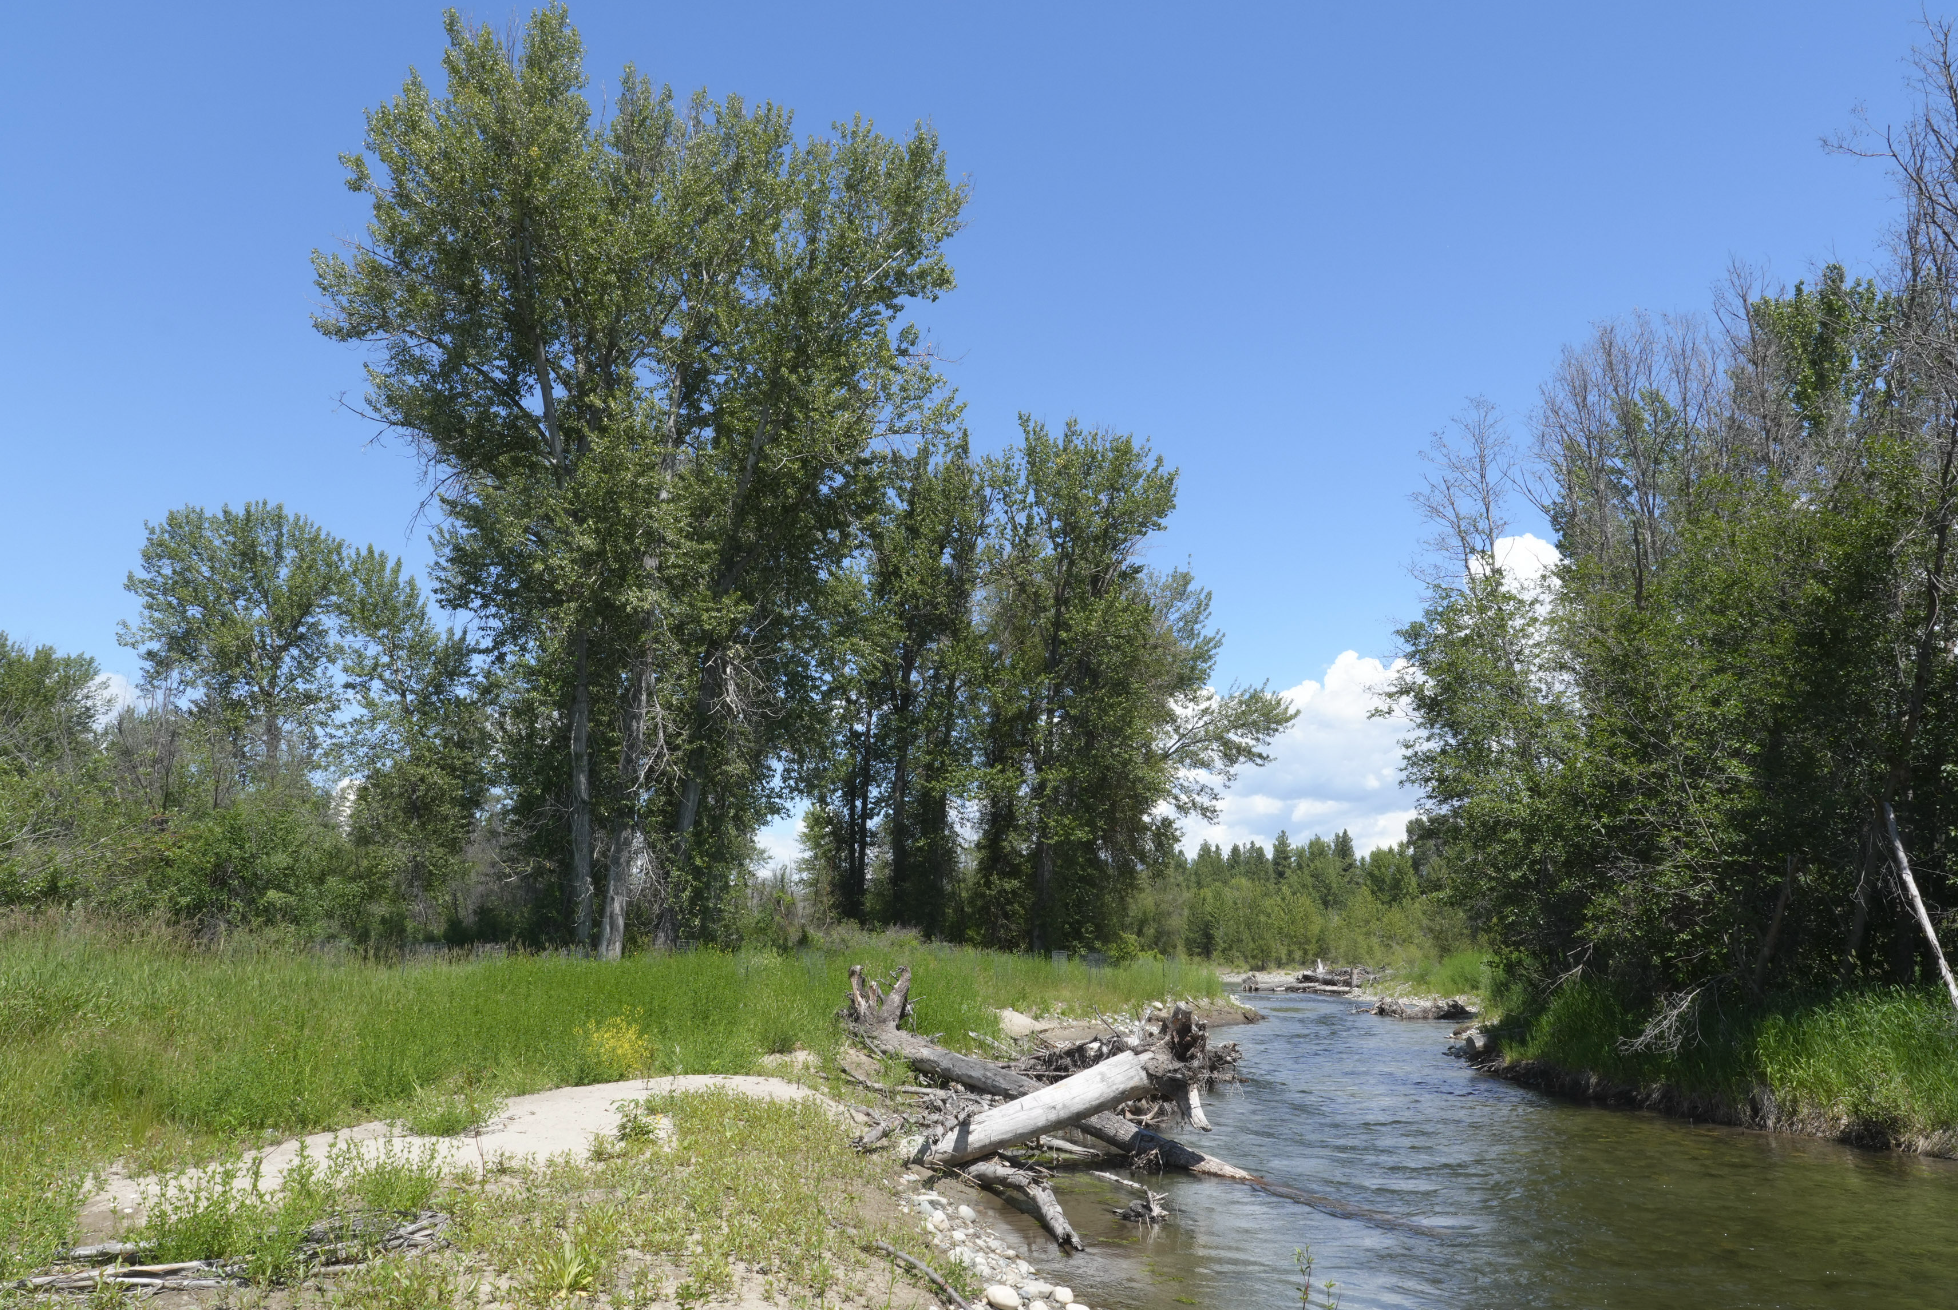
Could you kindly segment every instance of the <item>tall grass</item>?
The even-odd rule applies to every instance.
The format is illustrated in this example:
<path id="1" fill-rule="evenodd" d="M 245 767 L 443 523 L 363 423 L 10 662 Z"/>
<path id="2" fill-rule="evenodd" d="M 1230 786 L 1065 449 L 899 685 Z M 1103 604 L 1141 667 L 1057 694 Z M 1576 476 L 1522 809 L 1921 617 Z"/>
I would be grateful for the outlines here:
<path id="1" fill-rule="evenodd" d="M 1958 1023 L 1941 989 L 1880 988 L 1846 993 L 1786 996 L 1755 1004 L 1702 1007 L 1677 1050 L 1629 1048 L 1647 1018 L 1600 983 L 1577 982 L 1558 989 L 1541 1006 L 1510 1018 L 1505 1051 L 1513 1057 L 1538 1060 L 1561 1069 L 1595 1073 L 1610 1083 L 1703 1102 L 1705 1110 L 1726 1110 L 1732 1121 L 1950 1152 L 1958 1145 Z"/>
<path id="2" fill-rule="evenodd" d="M 40 916 L 0 921 L 0 1229 L 39 1249 L 62 1240 L 74 1211 L 78 1170 L 120 1156 L 139 1169 L 156 1169 L 275 1137 L 425 1111 L 431 1094 L 507 1095 L 646 1074 L 751 1071 L 763 1055 L 802 1047 L 829 1056 L 836 1049 L 849 965 L 862 962 L 878 977 L 904 962 L 913 968 L 918 1027 L 963 1044 L 966 1032 L 997 1033 L 996 1007 L 1119 1010 L 1168 994 L 1214 995 L 1217 981 L 1209 969 L 1145 961 L 1107 970 L 881 937 L 862 937 L 841 950 L 791 954 L 701 952 L 634 957 L 612 965 L 547 956 L 399 965 L 346 960 L 246 940 L 206 950 L 170 930 Z"/>

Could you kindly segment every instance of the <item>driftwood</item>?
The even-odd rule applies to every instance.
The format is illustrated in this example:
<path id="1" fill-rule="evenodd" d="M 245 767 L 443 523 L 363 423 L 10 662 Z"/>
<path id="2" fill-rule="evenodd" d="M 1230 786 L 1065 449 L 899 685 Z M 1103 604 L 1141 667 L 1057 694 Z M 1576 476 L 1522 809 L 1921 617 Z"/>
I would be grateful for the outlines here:
<path id="1" fill-rule="evenodd" d="M 1109 1182 L 1142 1193 L 1141 1199 L 1125 1207 L 1113 1209 L 1113 1213 L 1118 1217 L 1131 1222 L 1158 1224 L 1168 1219 L 1168 1212 L 1161 1203 L 1168 1198 L 1166 1193 L 1158 1193 L 1142 1184 L 1102 1171 L 1092 1171 L 1094 1176 Z"/>
<path id="2" fill-rule="evenodd" d="M 88 1265 L 93 1267 L 18 1279 L 15 1287 L 34 1292 L 90 1292 L 100 1288 L 153 1291 L 207 1289 L 248 1283 L 243 1263 L 205 1260 L 163 1263 L 124 1263 L 150 1249 L 140 1243 L 111 1242 L 75 1248 L 65 1253 L 59 1263 Z M 449 1217 L 437 1212 L 423 1212 L 404 1222 L 398 1215 L 365 1215 L 313 1225 L 299 1242 L 294 1256 L 299 1263 L 315 1270 L 341 1268 L 365 1262 L 385 1252 L 418 1250 L 439 1243 Z"/>
<path id="3" fill-rule="evenodd" d="M 992 1096 L 1019 1099 L 1041 1090 L 1044 1084 L 1025 1073 L 944 1049 L 923 1035 L 900 1028 L 899 1017 L 908 1016 L 909 969 L 901 967 L 889 997 L 865 977 L 861 965 L 851 968 L 851 999 L 838 1016 L 847 1020 L 862 1041 L 871 1047 L 903 1058 L 915 1072 Z M 1272 1195 L 1309 1205 L 1326 1213 L 1393 1230 L 1427 1236 L 1442 1236 L 1437 1230 L 1370 1209 L 1276 1183 L 1124 1119 L 1120 1114 L 1105 1111 L 1088 1116 L 1071 1127 L 1104 1143 L 1130 1158 L 1130 1167 L 1148 1170 L 1176 1169 L 1254 1186 Z M 1164 1055 L 1165 1067 L 1174 1061 Z"/>
<path id="4" fill-rule="evenodd" d="M 950 1132 L 920 1147 L 914 1158 L 918 1163 L 933 1165 L 960 1164 L 1030 1140 L 1112 1108 L 1151 1090 L 1152 1083 L 1143 1059 L 1133 1052 L 1126 1051 L 1079 1073 L 961 1121 Z"/>
<path id="5" fill-rule="evenodd" d="M 1085 1245 L 1067 1219 L 1043 1171 L 1002 1157 L 965 1163 L 959 1171 L 973 1182 L 995 1190 L 1008 1189 L 1022 1192 L 1035 1205 L 1041 1224 L 1063 1249 L 1086 1250 Z"/>
<path id="6" fill-rule="evenodd" d="M 901 967 L 890 997 L 884 997 L 874 982 L 864 980 L 862 966 L 851 967 L 852 1000 L 843 1013 L 866 1043 L 904 1058 L 915 1071 L 998 1097 L 1023 1097 L 1040 1089 L 1042 1084 L 1026 1074 L 942 1048 L 923 1036 L 897 1027 L 896 1015 L 908 1009 L 909 970 Z M 1142 1167 L 1179 1169 L 1204 1175 L 1248 1182 L 1258 1182 L 1256 1175 L 1105 1111 L 1085 1118 L 1071 1126 L 1131 1157 Z"/>
<path id="7" fill-rule="evenodd" d="M 956 1310 L 972 1310 L 971 1303 L 966 1300 L 942 1277 L 928 1266 L 882 1241 L 874 1241 L 868 1245 L 873 1249 L 902 1263 L 923 1276 L 932 1283 Z"/>
<path id="8" fill-rule="evenodd" d="M 1376 1003 L 1369 1012 L 1380 1016 L 1409 1020 L 1459 1020 L 1474 1018 L 1478 1012 L 1458 998 L 1435 997 L 1422 1000 L 1395 998 L 1385 998 Z"/>

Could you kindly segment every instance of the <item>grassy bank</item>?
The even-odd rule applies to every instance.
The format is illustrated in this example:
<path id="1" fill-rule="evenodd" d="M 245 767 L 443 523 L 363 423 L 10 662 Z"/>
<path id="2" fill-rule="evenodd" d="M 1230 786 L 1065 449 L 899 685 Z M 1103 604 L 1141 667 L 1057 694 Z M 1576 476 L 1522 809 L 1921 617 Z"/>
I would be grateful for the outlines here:
<path id="1" fill-rule="evenodd" d="M 1759 1004 L 1703 1008 L 1676 1051 L 1627 1049 L 1648 1019 L 1601 985 L 1580 982 L 1561 988 L 1539 1010 L 1514 1013 L 1502 1023 L 1503 1050 L 1513 1076 L 1564 1090 L 1608 1097 L 1722 1122 L 1947 1155 L 1958 1154 L 1958 1020 L 1939 989 L 1884 988 L 1844 993 L 1775 998 Z"/>
<path id="2" fill-rule="evenodd" d="M 443 1094 L 507 1095 L 653 1073 L 750 1072 L 766 1054 L 802 1047 L 833 1059 L 849 964 L 862 962 L 878 977 L 903 962 L 912 966 L 919 1028 L 960 1042 L 967 1031 L 996 1034 L 995 1008 L 1116 1010 L 1168 994 L 1210 995 L 1217 987 L 1210 970 L 1154 961 L 1103 969 L 877 937 L 803 955 L 698 953 L 635 957 L 612 965 L 544 956 L 395 965 L 342 959 L 250 941 L 202 948 L 169 929 L 34 916 L 0 924 L 0 1269 L 0 1276 L 66 1237 L 84 1170 L 121 1156 L 141 1171 L 165 1168 L 273 1138 L 415 1112 Z"/>

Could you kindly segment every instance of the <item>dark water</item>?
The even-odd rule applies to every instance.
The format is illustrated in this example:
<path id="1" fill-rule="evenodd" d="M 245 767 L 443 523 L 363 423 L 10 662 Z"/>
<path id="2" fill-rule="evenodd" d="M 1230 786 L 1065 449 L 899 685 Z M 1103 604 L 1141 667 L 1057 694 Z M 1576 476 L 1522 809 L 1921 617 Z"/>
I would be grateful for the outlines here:
<path id="1" fill-rule="evenodd" d="M 1245 1086 L 1206 1103 L 1215 1131 L 1194 1144 L 1263 1176 L 1439 1231 L 1427 1236 L 1341 1217 L 1227 1182 L 1172 1176 L 1155 1183 L 1170 1192 L 1174 1219 L 1151 1237 L 1108 1215 L 1129 1198 L 1117 1187 L 1079 1174 L 1063 1177 L 1056 1190 L 1091 1250 L 1068 1258 L 1017 1212 L 1004 1214 L 1043 1271 L 1097 1309 L 1169 1310 L 1179 1306 L 1298 1307 L 1294 1249 L 1310 1246 L 1316 1282 L 1330 1277 L 1343 1310 L 1383 1307 L 1665 1307 L 1958 1307 L 1958 1165 L 1569 1103 L 1476 1074 L 1445 1054 L 1448 1026 L 1351 1014 L 1348 1003 L 1300 997 L 1264 1003 L 1270 1022 L 1216 1033 L 1243 1046 Z"/>

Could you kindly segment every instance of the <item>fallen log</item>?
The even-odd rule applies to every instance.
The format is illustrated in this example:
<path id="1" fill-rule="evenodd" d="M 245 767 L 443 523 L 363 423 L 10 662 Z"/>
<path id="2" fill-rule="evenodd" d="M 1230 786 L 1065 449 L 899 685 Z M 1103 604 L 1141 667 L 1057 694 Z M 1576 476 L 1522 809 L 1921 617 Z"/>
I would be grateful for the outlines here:
<path id="1" fill-rule="evenodd" d="M 991 1095 L 1024 1098 L 1044 1086 L 1026 1075 L 943 1048 L 921 1035 L 898 1028 L 895 1016 L 906 1007 L 910 981 L 909 968 L 901 968 L 889 998 L 884 997 L 872 981 L 865 986 L 860 965 L 851 967 L 852 1001 L 844 1013 L 866 1043 L 905 1059 L 914 1071 Z M 1149 1166 L 1180 1169 L 1188 1172 L 1246 1182 L 1258 1182 L 1257 1176 L 1217 1158 L 1132 1123 L 1105 1110 L 1083 1119 L 1072 1126 Z"/>
<path id="2" fill-rule="evenodd" d="M 1168 1219 L 1168 1212 L 1161 1203 L 1167 1199 L 1167 1194 L 1155 1192 L 1144 1185 L 1104 1171 L 1092 1171 L 1093 1176 L 1114 1184 L 1140 1192 L 1143 1198 L 1127 1206 L 1114 1209 L 1113 1214 L 1127 1221 L 1151 1224 L 1158 1224 Z"/>
<path id="3" fill-rule="evenodd" d="M 1143 1060 L 1133 1052 L 1125 1052 L 1054 1084 L 1046 1086 L 962 1121 L 938 1140 L 921 1146 L 913 1159 L 925 1165 L 954 1165 L 974 1160 L 1077 1122 L 1148 1092 L 1153 1086 Z"/>
<path id="4" fill-rule="evenodd" d="M 1025 1097 L 1042 1089 L 1044 1085 L 1021 1073 L 942 1048 L 924 1036 L 898 1027 L 898 1017 L 908 1013 L 909 969 L 901 966 L 891 994 L 886 998 L 873 982 L 866 984 L 860 964 L 851 968 L 852 1000 L 840 1013 L 869 1046 L 903 1058 L 914 1071 L 996 1097 Z M 1277 1183 L 1123 1119 L 1120 1115 L 1103 1110 L 1071 1126 L 1129 1156 L 1132 1168 L 1174 1169 L 1251 1185 L 1272 1195 L 1302 1203 L 1332 1215 L 1420 1236 L 1443 1236 L 1438 1230 L 1383 1213 Z"/>
<path id="5" fill-rule="evenodd" d="M 969 1162 L 959 1170 L 975 1183 L 996 1189 L 1011 1189 L 1021 1191 L 1035 1206 L 1042 1224 L 1061 1247 L 1079 1251 L 1087 1248 L 1065 1216 L 1051 1187 L 1044 1176 L 1029 1168 L 996 1158 Z"/>

